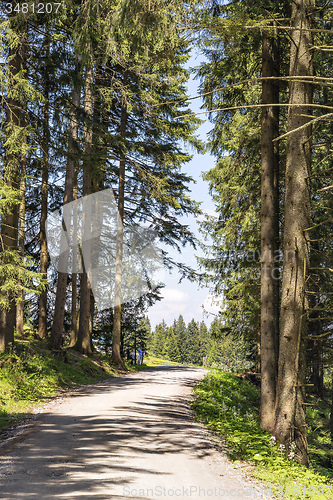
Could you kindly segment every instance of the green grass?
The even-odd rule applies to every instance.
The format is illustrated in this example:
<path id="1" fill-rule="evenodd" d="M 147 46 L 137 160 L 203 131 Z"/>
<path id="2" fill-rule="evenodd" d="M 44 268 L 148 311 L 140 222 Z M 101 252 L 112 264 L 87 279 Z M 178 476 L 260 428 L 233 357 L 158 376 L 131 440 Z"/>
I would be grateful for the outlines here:
<path id="1" fill-rule="evenodd" d="M 71 349 L 67 349 L 68 362 L 58 359 L 46 346 L 44 341 L 30 338 L 16 338 L 15 347 L 12 353 L 0 356 L 0 430 L 12 425 L 31 414 L 32 410 L 55 396 L 72 389 L 99 381 L 120 374 L 114 367 L 110 366 L 109 360 L 106 356 L 96 355 L 89 357 L 82 355 Z M 125 363 L 125 370 L 133 372 L 145 369 L 150 366 L 178 365 L 176 363 L 152 357 L 146 357 L 144 365 Z"/>
<path id="2" fill-rule="evenodd" d="M 63 361 L 54 356 L 54 354 L 45 347 L 45 342 L 39 340 L 25 339 L 17 339 L 12 354 L 0 355 L 0 430 L 16 422 L 31 413 L 33 408 L 53 397 L 65 391 L 111 377 L 118 374 L 116 370 L 112 368 L 105 357 L 98 355 L 91 357 L 84 356 L 70 349 L 67 350 L 68 362 Z"/>
<path id="3" fill-rule="evenodd" d="M 245 461 L 255 466 L 252 475 L 268 485 L 276 496 L 297 499 L 313 498 L 333 498 L 333 473 L 331 469 L 324 467 L 322 463 L 319 465 L 312 452 L 310 456 L 311 462 L 310 469 L 299 465 L 294 461 L 288 458 L 286 452 L 270 440 L 271 435 L 260 428 L 259 421 L 259 390 L 248 382 L 242 381 L 234 375 L 220 370 L 212 370 L 196 387 L 194 391 L 196 397 L 192 405 L 197 419 L 222 437 L 229 450 L 229 454 L 232 459 Z M 309 442 L 314 447 L 314 432 L 310 429 Z"/>
<path id="4" fill-rule="evenodd" d="M 146 356 L 144 359 L 144 363 L 147 367 L 162 366 L 184 366 L 180 363 L 174 362 L 167 360 L 159 358 L 152 356 Z"/>

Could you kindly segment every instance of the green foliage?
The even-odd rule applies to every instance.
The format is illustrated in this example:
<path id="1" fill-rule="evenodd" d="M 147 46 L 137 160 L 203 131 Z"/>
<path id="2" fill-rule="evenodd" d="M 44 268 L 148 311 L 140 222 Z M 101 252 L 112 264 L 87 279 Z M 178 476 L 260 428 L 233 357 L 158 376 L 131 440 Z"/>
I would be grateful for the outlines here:
<path id="1" fill-rule="evenodd" d="M 307 399 L 306 415 L 308 428 L 308 437 L 309 455 L 311 463 L 315 465 L 317 470 L 322 470 L 326 475 L 328 470 L 333 470 L 333 464 L 332 438 L 329 426 L 331 410 L 331 404 L 328 403 L 332 397 L 331 387 L 328 389 L 324 389 L 325 398 L 319 398 L 314 394 L 310 393 Z"/>
<path id="2" fill-rule="evenodd" d="M 156 325 L 155 330 L 153 337 L 153 349 L 152 351 L 154 355 L 158 357 L 162 357 L 164 346 L 166 340 L 166 336 L 167 326 L 164 320 L 160 323 L 161 324 Z"/>
<path id="3" fill-rule="evenodd" d="M 168 327 L 170 328 L 167 328 L 166 333 L 165 340 L 162 352 L 162 357 L 171 361 L 178 362 L 180 362 L 180 354 L 177 343 L 175 335 L 172 327 Z"/>
<path id="4" fill-rule="evenodd" d="M 250 350 L 248 345 L 240 335 L 233 335 L 229 329 L 224 327 L 224 322 L 219 318 L 215 318 L 210 327 L 209 333 L 210 335 L 207 365 L 220 368 L 226 371 L 234 372 L 238 372 L 251 369 L 254 363 L 250 361 Z"/>
<path id="5" fill-rule="evenodd" d="M 177 320 L 175 319 L 172 326 L 173 332 L 174 332 L 177 344 L 180 357 L 180 362 L 185 362 L 187 358 L 186 359 L 187 355 L 186 349 L 187 345 L 186 339 L 187 335 L 187 330 L 186 325 L 184 319 L 182 315 L 179 315 L 179 316 Z"/>
<path id="6" fill-rule="evenodd" d="M 178 319 L 174 321 L 172 327 L 167 327 L 164 320 L 156 326 L 153 338 L 152 353 L 156 356 L 185 364 L 197 365 L 202 366 L 205 361 L 209 366 L 222 367 L 229 371 L 243 371 L 252 367 L 253 363 L 249 359 L 249 346 L 244 341 L 241 336 L 235 336 L 230 333 L 229 329 L 224 327 L 223 319 L 219 318 L 215 319 L 208 330 L 204 322 L 198 323 L 193 319 L 186 325 L 181 314 Z"/>
<path id="7" fill-rule="evenodd" d="M 122 349 L 125 354 L 135 348 L 138 349 L 141 345 L 146 352 L 151 347 L 152 343 L 151 325 L 148 317 L 143 313 L 144 307 L 141 299 L 141 304 L 135 301 L 122 305 L 121 333 L 121 345 Z M 98 313 L 95 324 L 92 336 L 94 345 L 98 351 L 107 354 L 112 350 L 113 312 L 111 308 Z"/>
<path id="8" fill-rule="evenodd" d="M 22 257 L 17 250 L 6 250 L 1 252 L 0 259 L 0 307 L 9 308 L 10 303 L 8 299 L 9 296 L 16 298 L 20 296 L 20 292 L 39 294 L 41 290 L 45 288 L 46 284 L 40 273 L 33 271 L 33 259 L 30 257 Z"/>
<path id="9" fill-rule="evenodd" d="M 214 369 L 195 387 L 194 392 L 196 398 L 192 404 L 196 417 L 211 429 L 221 435 L 229 450 L 230 457 L 235 460 L 245 460 L 257 466 L 253 475 L 270 484 L 273 493 L 281 496 L 288 495 L 292 498 L 299 499 L 324 497 L 317 493 L 323 490 L 328 493 L 333 486 L 331 469 L 325 469 L 325 476 L 321 467 L 320 472 L 313 461 L 309 469 L 296 463 L 293 459 L 293 450 L 287 450 L 277 442 L 265 431 L 260 428 L 259 413 L 259 390 L 248 382 L 243 382 L 233 374 Z"/>
<path id="10" fill-rule="evenodd" d="M 205 173 L 216 208 L 217 217 L 207 217 L 202 226 L 206 256 L 199 261 L 206 273 L 205 282 L 216 295 L 223 293 L 226 306 L 221 312 L 225 325 L 235 333 L 255 340 L 260 330 L 260 200 L 261 88 L 260 76 L 262 63 L 261 54 L 263 28 L 275 18 L 288 17 L 290 10 L 289 2 L 265 2 L 258 0 L 250 3 L 242 1 L 226 3 L 218 0 L 205 9 L 203 24 L 205 31 L 200 43 L 207 60 L 196 70 L 201 82 L 201 89 L 204 94 L 204 108 L 212 112 L 209 116 L 213 126 L 210 136 L 209 147 L 216 160 L 215 166 Z M 281 53 L 281 74 L 286 75 L 288 58 L 288 39 L 283 30 L 278 32 Z M 281 83 L 280 92 L 281 103 L 286 101 L 286 87 Z M 285 119 L 285 110 L 281 108 L 280 113 L 281 125 Z M 281 167 L 283 163 L 284 153 L 281 147 Z"/>

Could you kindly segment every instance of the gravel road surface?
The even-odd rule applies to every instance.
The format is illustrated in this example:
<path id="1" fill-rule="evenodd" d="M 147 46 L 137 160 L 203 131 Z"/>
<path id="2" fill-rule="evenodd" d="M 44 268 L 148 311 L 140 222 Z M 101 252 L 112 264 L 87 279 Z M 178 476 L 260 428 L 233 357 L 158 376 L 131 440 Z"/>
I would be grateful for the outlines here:
<path id="1" fill-rule="evenodd" d="M 206 374 L 204 369 L 180 367 L 158 367 L 83 388 L 53 402 L 35 419 L 25 432 L 0 447 L 0 498 L 5 500 L 20 499 L 105 499 L 124 500 L 143 499 L 147 500 L 189 498 L 196 500 L 208 498 L 230 500 L 267 497 L 262 488 L 229 462 L 223 451 L 204 428 L 194 423 L 189 406 L 193 385 Z"/>

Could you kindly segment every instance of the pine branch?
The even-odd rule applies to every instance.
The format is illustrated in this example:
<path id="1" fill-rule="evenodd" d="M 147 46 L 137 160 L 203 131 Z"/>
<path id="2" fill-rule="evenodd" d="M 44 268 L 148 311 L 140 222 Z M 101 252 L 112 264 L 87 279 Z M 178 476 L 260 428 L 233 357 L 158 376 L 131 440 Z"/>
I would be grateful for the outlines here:
<path id="1" fill-rule="evenodd" d="M 302 77 L 296 76 L 288 76 L 284 77 L 280 76 L 273 76 L 269 77 L 259 77 L 242 80 L 236 83 L 217 88 L 211 91 L 207 92 L 185 99 L 177 101 L 168 101 L 151 105 L 152 108 L 168 104 L 177 104 L 184 103 L 188 101 L 193 100 L 221 91 L 229 89 L 248 83 L 252 85 L 260 84 L 262 80 L 263 81 L 271 80 L 286 81 L 295 81 L 303 83 L 318 84 L 324 86 L 333 87 L 333 83 L 333 78 L 329 77 L 303 76 Z M 332 82 L 332 83 L 324 83 L 326 82 Z"/>

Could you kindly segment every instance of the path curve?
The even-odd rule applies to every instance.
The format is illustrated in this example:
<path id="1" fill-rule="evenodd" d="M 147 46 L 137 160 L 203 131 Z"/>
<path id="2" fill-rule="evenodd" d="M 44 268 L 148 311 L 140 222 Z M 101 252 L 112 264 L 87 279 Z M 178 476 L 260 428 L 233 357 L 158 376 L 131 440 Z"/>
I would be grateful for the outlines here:
<path id="1" fill-rule="evenodd" d="M 158 367 L 123 377 L 111 379 L 79 390 L 53 403 L 37 417 L 31 429 L 9 446 L 0 448 L 2 458 L 0 468 L 0 495 L 3 500 L 22 499 L 111 499 L 116 500 L 190 498 L 196 500 L 207 498 L 230 500 L 241 498 L 258 498 L 262 496 L 261 487 L 234 467 L 204 428 L 194 423 L 189 406 L 193 385 L 207 373 L 204 369 L 187 367 Z"/>

